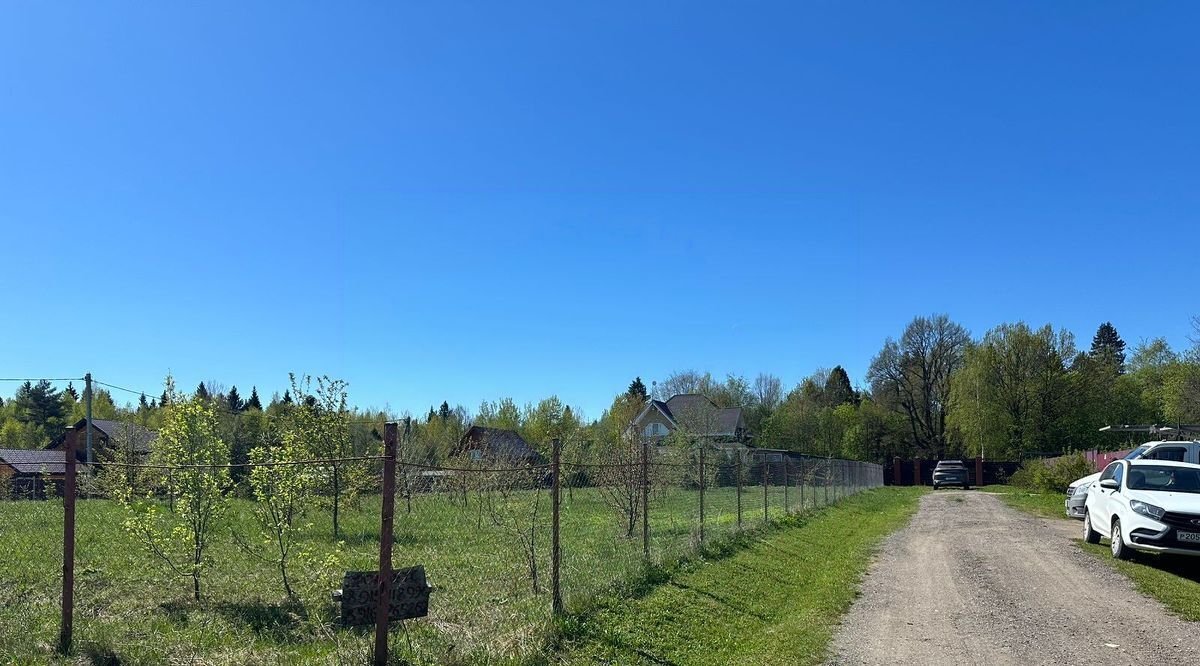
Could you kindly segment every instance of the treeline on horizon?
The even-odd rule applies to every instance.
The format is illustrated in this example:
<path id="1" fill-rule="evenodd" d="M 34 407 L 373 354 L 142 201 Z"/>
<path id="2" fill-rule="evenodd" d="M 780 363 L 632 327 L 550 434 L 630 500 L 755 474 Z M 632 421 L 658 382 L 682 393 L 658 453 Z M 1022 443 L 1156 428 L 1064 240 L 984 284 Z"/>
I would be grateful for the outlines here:
<path id="1" fill-rule="evenodd" d="M 414 418 L 411 455 L 435 463 L 452 458 L 456 445 L 471 424 L 515 430 L 542 452 L 555 436 L 580 450 L 619 439 L 628 424 L 650 397 L 665 399 L 679 393 L 701 393 L 721 407 L 742 407 L 754 446 L 881 462 L 901 458 L 985 457 L 1012 460 L 1095 448 L 1118 449 L 1125 440 L 1098 431 L 1104 425 L 1130 423 L 1200 423 L 1200 318 L 1192 318 L 1192 348 L 1174 351 L 1163 337 L 1145 340 L 1130 349 L 1110 322 L 1101 323 L 1086 350 L 1078 347 L 1073 333 L 1049 324 L 1036 328 L 1020 322 L 996 326 L 977 339 L 946 315 L 913 318 L 897 338 L 888 338 L 870 363 L 865 386 L 855 386 L 842 366 L 818 370 L 787 391 L 780 377 L 764 372 L 750 380 L 735 374 L 718 381 L 709 372 L 679 371 L 647 386 L 639 376 L 615 396 L 611 406 L 592 421 L 555 395 L 520 407 L 510 397 L 485 402 L 474 411 L 445 402 Z M 81 387 L 72 382 L 60 388 L 45 381 L 20 384 L 11 398 L 0 399 L 0 448 L 42 448 L 85 415 Z M 237 387 L 203 381 L 191 394 L 218 407 L 222 435 L 237 463 L 269 432 L 271 419 L 284 415 L 294 402 L 288 389 L 264 404 L 255 386 L 245 398 Z M 93 389 L 93 418 L 131 421 L 155 430 L 162 421 L 165 394 L 119 405 L 107 388 Z M 381 421 L 408 416 L 346 407 L 350 450 L 360 453 L 378 450 Z"/>

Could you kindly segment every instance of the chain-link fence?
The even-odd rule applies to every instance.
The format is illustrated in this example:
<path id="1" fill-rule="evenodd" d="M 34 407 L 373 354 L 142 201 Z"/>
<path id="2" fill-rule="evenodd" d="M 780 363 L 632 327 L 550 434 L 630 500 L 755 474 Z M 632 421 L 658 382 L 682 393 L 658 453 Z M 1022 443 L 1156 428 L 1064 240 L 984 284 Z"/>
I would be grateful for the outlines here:
<path id="1" fill-rule="evenodd" d="M 584 612 L 593 604 L 643 583 L 657 567 L 730 542 L 787 516 L 817 509 L 884 482 L 880 465 L 708 442 L 681 447 L 632 442 L 626 451 L 601 457 L 563 459 L 558 442 L 548 445 L 551 455 L 501 450 L 461 452 L 457 458 L 433 464 L 401 437 L 397 448 L 395 424 L 387 424 L 383 455 L 231 465 L 151 465 L 115 462 L 95 467 L 135 484 L 149 520 L 174 520 L 197 509 L 180 505 L 179 484 L 236 468 L 248 482 L 261 472 L 278 484 L 310 473 L 322 479 L 312 495 L 296 498 L 293 531 L 282 537 L 261 529 L 271 521 L 264 498 L 235 488 L 195 567 L 203 576 L 203 603 L 191 604 L 191 586 L 169 582 L 192 575 L 187 561 L 164 567 L 152 550 L 165 546 L 139 537 L 137 517 L 126 504 L 104 499 L 76 502 L 73 464 L 69 464 L 63 505 L 63 597 L 60 605 L 42 590 L 34 603 L 27 594 L 4 597 L 19 607 L 3 618 L 31 617 L 22 631 L 44 633 L 48 610 L 61 611 L 63 644 L 69 645 L 76 616 L 83 644 L 145 662 L 221 653 L 212 663 L 239 662 L 213 635 L 245 636 L 242 648 L 278 661 L 303 657 L 318 663 L 366 663 L 377 645 L 368 632 L 345 627 L 332 593 L 345 572 L 373 572 L 422 565 L 433 588 L 426 619 L 390 626 L 392 658 L 422 663 L 506 660 L 541 650 L 553 614 Z M 26 593 L 55 579 L 51 571 L 38 583 L 36 567 L 13 576 Z M 0 646 L 21 647 L 24 636 L 0 636 Z M 146 642 L 147 630 L 171 638 Z M 290 540 L 285 553 L 275 537 Z M 80 517 L 76 552 L 76 505 Z M 383 637 L 389 636 L 386 607 Z M 328 484 L 340 477 L 340 491 Z M 13 534 L 0 531 L 0 543 Z"/>

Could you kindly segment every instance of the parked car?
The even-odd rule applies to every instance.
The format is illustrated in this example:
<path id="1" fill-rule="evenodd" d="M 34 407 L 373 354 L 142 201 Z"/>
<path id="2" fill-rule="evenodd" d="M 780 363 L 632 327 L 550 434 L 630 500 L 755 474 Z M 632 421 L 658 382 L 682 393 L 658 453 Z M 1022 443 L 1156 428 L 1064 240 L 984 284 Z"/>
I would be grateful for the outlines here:
<path id="1" fill-rule="evenodd" d="M 964 489 L 970 489 L 970 477 L 968 469 L 961 461 L 944 460 L 937 463 L 933 473 L 932 485 L 935 490 L 947 485 L 960 486 Z"/>
<path id="2" fill-rule="evenodd" d="M 1140 551 L 1200 556 L 1200 465 L 1170 461 L 1140 459 L 1115 461 L 1107 466 L 1089 492 L 1085 507 L 1083 537 L 1089 543 L 1099 543 L 1102 536 L 1110 538 L 1113 557 L 1127 560 L 1134 551 Z"/>
<path id="3" fill-rule="evenodd" d="M 1200 441 L 1159 441 L 1146 443 L 1136 448 L 1122 459 L 1127 460 L 1165 460 L 1195 464 L 1200 464 Z M 1067 516 L 1083 520 L 1085 511 L 1085 505 L 1089 489 L 1100 477 L 1102 473 L 1098 472 L 1074 481 L 1068 486 L 1065 504 Z"/>

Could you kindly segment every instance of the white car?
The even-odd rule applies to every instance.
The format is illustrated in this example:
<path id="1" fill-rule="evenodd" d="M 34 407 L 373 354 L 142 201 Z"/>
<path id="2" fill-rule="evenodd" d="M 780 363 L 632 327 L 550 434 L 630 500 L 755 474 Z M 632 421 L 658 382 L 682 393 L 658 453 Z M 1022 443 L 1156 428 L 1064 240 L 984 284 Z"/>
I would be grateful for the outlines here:
<path id="1" fill-rule="evenodd" d="M 1139 551 L 1200 556 L 1200 465 L 1168 461 L 1143 460 L 1118 460 L 1107 466 L 1088 494 L 1084 519 L 1083 536 L 1088 543 L 1098 543 L 1103 536 L 1111 539 L 1113 557 L 1127 560 L 1134 551 Z"/>
<path id="2" fill-rule="evenodd" d="M 1134 449 L 1122 459 L 1127 460 L 1147 459 L 1154 460 L 1166 460 L 1196 464 L 1200 464 L 1200 441 L 1155 441 L 1146 443 Z M 1083 519 L 1085 504 L 1089 488 L 1102 474 L 1098 472 L 1076 480 L 1069 485 L 1066 492 L 1065 508 L 1068 517 Z"/>

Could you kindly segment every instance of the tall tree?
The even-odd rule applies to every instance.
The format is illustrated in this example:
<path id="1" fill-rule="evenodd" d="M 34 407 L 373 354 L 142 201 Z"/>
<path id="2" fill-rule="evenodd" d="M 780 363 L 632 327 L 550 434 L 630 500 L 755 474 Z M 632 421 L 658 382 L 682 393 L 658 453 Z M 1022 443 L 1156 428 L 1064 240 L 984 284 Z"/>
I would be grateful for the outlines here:
<path id="1" fill-rule="evenodd" d="M 847 373 L 842 366 L 837 365 L 830 372 L 824 386 L 823 395 L 826 403 L 833 408 L 843 404 L 857 404 L 857 395 L 851 383 Z"/>
<path id="2" fill-rule="evenodd" d="M 1126 345 L 1111 322 L 1104 322 L 1099 327 L 1093 338 L 1089 357 L 1105 365 L 1116 369 L 1117 373 L 1123 373 L 1126 356 L 1125 351 Z"/>
<path id="3" fill-rule="evenodd" d="M 249 399 L 245 402 L 244 408 L 247 410 L 255 410 L 262 411 L 263 407 L 255 386 L 252 386 L 252 392 Z"/>
<path id="4" fill-rule="evenodd" d="M 714 381 L 710 373 L 701 373 L 695 370 L 684 370 L 675 372 L 661 382 L 655 384 L 653 392 L 654 397 L 661 400 L 666 400 L 675 395 L 693 393 L 708 395 L 714 385 Z"/>
<path id="5" fill-rule="evenodd" d="M 989 331 L 980 342 L 968 351 L 964 365 L 953 381 L 951 424 L 968 451 L 978 454 L 985 448 L 988 456 L 1015 459 L 1034 453 L 1055 452 L 1069 448 L 1080 436 L 1078 422 L 1080 415 L 1077 384 L 1067 370 L 1067 360 L 1075 355 L 1074 338 L 1068 331 L 1054 331 L 1050 324 L 1034 330 L 1021 321 L 1015 324 L 1003 324 Z"/>
<path id="6" fill-rule="evenodd" d="M 241 412 L 245 407 L 244 403 L 239 394 L 236 385 L 231 387 L 231 388 L 226 397 L 227 406 L 230 412 L 235 413 Z"/>
<path id="7" fill-rule="evenodd" d="M 942 456 L 947 448 L 946 432 L 947 406 L 950 397 L 951 377 L 961 364 L 970 342 L 969 332 L 944 314 L 927 317 L 916 317 L 908 324 L 899 341 L 889 338 L 880 353 L 872 360 L 868 374 L 876 400 L 884 401 L 907 417 L 912 438 L 919 452 L 927 457 Z"/>
<path id="8" fill-rule="evenodd" d="M 14 397 L 12 406 L 16 420 L 34 428 L 40 435 L 39 439 L 55 439 L 65 431 L 65 411 L 61 395 L 47 380 L 42 380 L 34 384 L 26 381 L 18 389 Z"/>
<path id="9" fill-rule="evenodd" d="M 447 401 L 444 401 L 439 408 L 438 412 L 438 416 L 443 423 L 449 419 L 451 415 L 451 410 L 449 405 Z"/>
<path id="10" fill-rule="evenodd" d="M 630 385 L 627 391 L 627 395 L 632 399 L 639 403 L 645 403 L 649 396 L 647 388 L 639 376 L 637 376 Z"/>
<path id="11" fill-rule="evenodd" d="M 197 399 L 206 400 L 211 396 L 208 389 L 203 381 L 201 381 L 198 386 L 194 394 Z"/>

